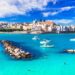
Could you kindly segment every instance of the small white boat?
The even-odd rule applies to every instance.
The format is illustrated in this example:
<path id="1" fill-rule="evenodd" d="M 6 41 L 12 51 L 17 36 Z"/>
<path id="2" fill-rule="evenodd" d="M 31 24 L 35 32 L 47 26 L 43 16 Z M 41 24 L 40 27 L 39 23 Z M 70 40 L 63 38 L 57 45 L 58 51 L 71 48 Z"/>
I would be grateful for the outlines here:
<path id="1" fill-rule="evenodd" d="M 70 41 L 75 41 L 75 38 L 71 38 L 73 39 L 70 39 Z"/>
<path id="2" fill-rule="evenodd" d="M 69 50 L 65 50 L 65 52 L 70 53 L 75 53 L 75 50 L 73 49 L 67 49 Z"/>
<path id="3" fill-rule="evenodd" d="M 31 39 L 34 40 L 39 40 L 38 36 L 35 36 Z"/>
<path id="4" fill-rule="evenodd" d="M 54 45 L 44 45 L 46 44 L 42 45 L 39 47 L 44 47 L 47 48 L 45 47 L 50 48 L 54 47 Z"/>
<path id="5" fill-rule="evenodd" d="M 41 43 L 39 44 L 46 44 L 50 42 L 52 40 L 44 40 L 39 42 Z"/>

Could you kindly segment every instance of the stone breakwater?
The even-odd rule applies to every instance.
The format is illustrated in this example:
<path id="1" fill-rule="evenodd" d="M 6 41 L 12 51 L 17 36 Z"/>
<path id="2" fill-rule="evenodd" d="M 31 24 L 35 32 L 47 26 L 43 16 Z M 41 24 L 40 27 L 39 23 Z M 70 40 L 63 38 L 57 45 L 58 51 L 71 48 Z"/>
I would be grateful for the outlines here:
<path id="1" fill-rule="evenodd" d="M 11 44 L 12 42 L 4 40 L 1 40 L 0 42 L 2 43 L 5 49 L 5 52 L 9 54 L 12 58 L 19 59 L 27 58 L 31 58 L 33 56 L 28 52 L 26 52 L 19 48 L 18 47 L 14 46 Z"/>

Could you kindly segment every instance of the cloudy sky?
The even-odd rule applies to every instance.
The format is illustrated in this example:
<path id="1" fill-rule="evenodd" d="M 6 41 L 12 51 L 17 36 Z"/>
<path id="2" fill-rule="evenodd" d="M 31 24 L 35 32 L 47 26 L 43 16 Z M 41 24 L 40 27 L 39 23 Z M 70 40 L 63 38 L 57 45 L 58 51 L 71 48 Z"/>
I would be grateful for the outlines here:
<path id="1" fill-rule="evenodd" d="M 59 24 L 63 24 L 67 25 L 71 24 L 75 24 L 75 0 L 0 0 L 0 21 L 11 22 L 30 22 L 34 20 L 38 20 L 42 19 L 47 20 L 51 20 Z"/>

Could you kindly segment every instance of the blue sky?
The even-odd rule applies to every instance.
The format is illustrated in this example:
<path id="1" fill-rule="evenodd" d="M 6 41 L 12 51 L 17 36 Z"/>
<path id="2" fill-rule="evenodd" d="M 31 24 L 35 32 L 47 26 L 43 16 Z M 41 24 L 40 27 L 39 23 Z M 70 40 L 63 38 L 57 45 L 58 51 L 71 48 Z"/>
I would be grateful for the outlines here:
<path id="1" fill-rule="evenodd" d="M 58 24 L 68 25 L 73 24 L 75 24 L 74 20 L 75 22 L 75 0 L 3 0 L 5 1 L 1 0 L 0 1 L 0 21 L 3 22 L 3 21 L 6 22 L 32 22 L 34 20 L 41 20 L 39 19 L 47 20 L 51 20 Z"/>

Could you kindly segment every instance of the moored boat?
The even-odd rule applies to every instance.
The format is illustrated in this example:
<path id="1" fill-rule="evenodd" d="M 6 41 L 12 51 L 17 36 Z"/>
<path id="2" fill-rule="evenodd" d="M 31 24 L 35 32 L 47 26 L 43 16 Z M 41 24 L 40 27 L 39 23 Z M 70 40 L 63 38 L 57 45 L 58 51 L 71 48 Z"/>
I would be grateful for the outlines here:
<path id="1" fill-rule="evenodd" d="M 68 50 L 64 50 L 64 52 L 71 53 L 75 53 L 75 50 L 73 49 L 66 49 Z"/>
<path id="2" fill-rule="evenodd" d="M 54 45 L 41 45 L 40 47 L 50 48 L 54 47 Z"/>
<path id="3" fill-rule="evenodd" d="M 70 41 L 75 41 L 75 38 L 71 38 Z"/>
<path id="4" fill-rule="evenodd" d="M 39 40 L 39 37 L 37 36 L 35 36 L 31 39 L 34 40 Z"/>
<path id="5" fill-rule="evenodd" d="M 44 39 L 45 40 L 40 41 L 40 44 L 46 44 L 50 42 L 52 40 L 48 40 Z"/>

